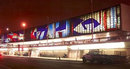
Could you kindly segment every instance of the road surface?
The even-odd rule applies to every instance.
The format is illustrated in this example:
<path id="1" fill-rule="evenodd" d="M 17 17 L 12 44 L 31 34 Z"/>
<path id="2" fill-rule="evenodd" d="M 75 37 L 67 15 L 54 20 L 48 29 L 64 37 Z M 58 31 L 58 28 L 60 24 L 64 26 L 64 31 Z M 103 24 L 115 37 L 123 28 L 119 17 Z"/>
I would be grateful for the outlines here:
<path id="1" fill-rule="evenodd" d="M 82 62 L 74 61 L 70 61 L 54 60 L 50 60 L 39 58 L 31 58 L 27 57 L 29 58 L 17 57 L 4 56 L 0 58 L 0 69 L 128 69 L 130 68 L 130 64 L 83 64 Z"/>

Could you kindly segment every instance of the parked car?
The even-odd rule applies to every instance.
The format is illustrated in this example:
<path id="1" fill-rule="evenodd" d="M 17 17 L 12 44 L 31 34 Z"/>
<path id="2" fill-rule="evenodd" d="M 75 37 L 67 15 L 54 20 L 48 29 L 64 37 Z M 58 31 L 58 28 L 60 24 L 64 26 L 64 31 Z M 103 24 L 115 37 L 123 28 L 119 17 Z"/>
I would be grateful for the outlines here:
<path id="1" fill-rule="evenodd" d="M 111 63 L 126 63 L 127 61 L 127 60 L 126 56 L 110 55 L 106 55 L 94 54 L 86 54 L 87 55 L 83 55 L 82 59 L 84 64 L 85 63 L 87 62 L 94 63 L 100 63 L 104 64 Z"/>

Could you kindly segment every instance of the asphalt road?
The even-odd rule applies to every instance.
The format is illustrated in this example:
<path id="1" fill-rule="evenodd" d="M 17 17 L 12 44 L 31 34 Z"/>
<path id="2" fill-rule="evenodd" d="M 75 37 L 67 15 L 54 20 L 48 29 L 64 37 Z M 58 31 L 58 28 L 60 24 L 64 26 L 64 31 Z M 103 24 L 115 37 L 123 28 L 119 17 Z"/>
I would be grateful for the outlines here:
<path id="1" fill-rule="evenodd" d="M 54 60 L 50 60 L 38 58 L 31 58 L 15 57 L 9 57 L 5 56 L 7 57 L 1 57 L 0 60 L 0 69 L 128 69 L 130 68 L 130 64 L 84 64 L 81 62 L 74 61 L 70 61 Z"/>

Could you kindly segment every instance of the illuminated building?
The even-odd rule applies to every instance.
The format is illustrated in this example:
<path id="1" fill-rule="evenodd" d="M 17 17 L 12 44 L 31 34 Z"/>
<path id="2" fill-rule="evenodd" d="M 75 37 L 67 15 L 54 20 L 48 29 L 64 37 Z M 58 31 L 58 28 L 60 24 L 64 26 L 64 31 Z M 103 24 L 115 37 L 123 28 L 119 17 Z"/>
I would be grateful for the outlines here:
<path id="1" fill-rule="evenodd" d="M 2 48 L 0 48 L 1 51 L 10 55 L 17 55 L 22 53 L 30 55 L 28 54 L 31 53 L 31 56 L 35 56 L 35 57 L 39 56 L 48 57 L 63 57 L 65 53 L 66 55 L 67 53 L 68 58 L 81 58 L 82 56 L 83 55 L 91 51 L 97 51 L 101 54 L 113 55 L 130 56 L 130 32 L 129 22 L 130 8 L 129 6 L 123 4 L 119 4 L 121 5 L 118 5 L 103 9 L 98 11 L 94 11 L 93 13 L 89 13 L 85 15 L 80 16 L 71 18 L 66 20 L 58 21 L 60 22 L 55 22 L 50 24 L 37 27 L 28 29 L 25 30 L 25 34 L 23 34 L 23 31 L 19 31 L 2 35 L 1 37 L 2 41 L 3 44 L 1 44 Z M 25 38 L 23 37 L 24 35 L 25 37 Z M 25 40 L 24 41 L 24 42 L 21 41 Z"/>

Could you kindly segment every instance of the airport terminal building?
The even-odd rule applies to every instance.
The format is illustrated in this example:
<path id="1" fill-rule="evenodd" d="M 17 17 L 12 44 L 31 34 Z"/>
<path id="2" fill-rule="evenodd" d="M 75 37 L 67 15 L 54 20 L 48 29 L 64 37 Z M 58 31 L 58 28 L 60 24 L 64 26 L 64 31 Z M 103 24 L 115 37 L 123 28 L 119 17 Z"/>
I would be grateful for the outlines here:
<path id="1" fill-rule="evenodd" d="M 30 28 L 24 30 L 6 33 L 1 36 L 0 52 L 5 55 L 20 55 L 24 56 L 41 57 L 64 57 L 65 54 L 67 57 L 68 58 L 80 58 L 85 54 L 91 52 L 96 51 L 100 54 L 113 55 L 130 56 L 130 26 L 129 22 L 130 18 L 129 19 L 130 13 L 130 6 L 124 5 L 125 4 L 120 4 L 118 5 L 117 5 L 102 9 L 95 11 L 92 13 L 90 13 L 83 15 L 71 18 L 57 22 L 52 23 L 36 27 Z"/>

